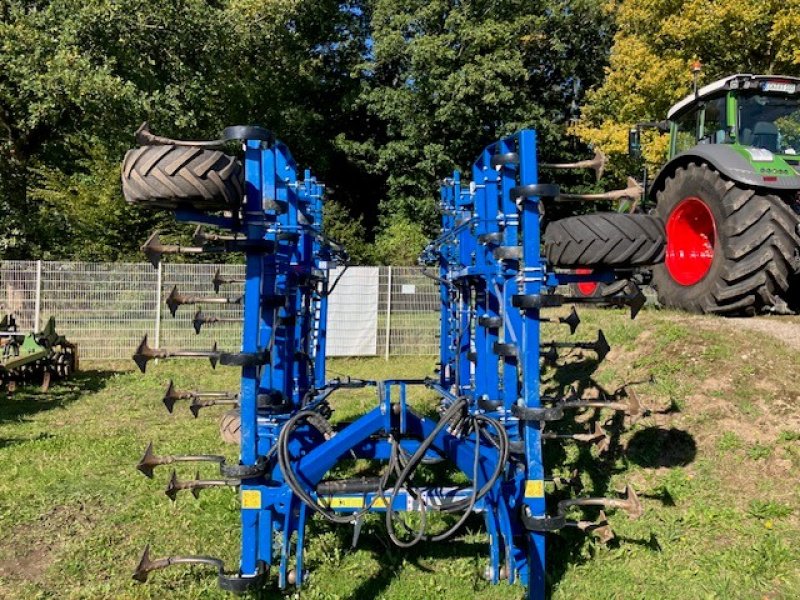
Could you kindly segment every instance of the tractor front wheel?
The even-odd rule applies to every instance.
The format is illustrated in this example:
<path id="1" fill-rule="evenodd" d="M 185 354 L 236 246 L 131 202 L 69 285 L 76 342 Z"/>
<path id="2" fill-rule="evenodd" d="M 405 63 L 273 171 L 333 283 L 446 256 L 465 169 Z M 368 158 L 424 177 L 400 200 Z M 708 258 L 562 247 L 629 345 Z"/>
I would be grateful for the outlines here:
<path id="1" fill-rule="evenodd" d="M 797 219 L 790 207 L 778 197 L 741 186 L 724 178 L 706 164 L 691 164 L 677 169 L 657 196 L 657 212 L 665 224 L 667 241 L 665 261 L 653 269 L 653 286 L 657 289 L 659 301 L 666 306 L 701 313 L 732 315 L 751 315 L 764 310 L 780 311 L 786 308 L 785 297 L 792 277 L 797 267 L 795 253 L 800 243 L 796 229 Z"/>

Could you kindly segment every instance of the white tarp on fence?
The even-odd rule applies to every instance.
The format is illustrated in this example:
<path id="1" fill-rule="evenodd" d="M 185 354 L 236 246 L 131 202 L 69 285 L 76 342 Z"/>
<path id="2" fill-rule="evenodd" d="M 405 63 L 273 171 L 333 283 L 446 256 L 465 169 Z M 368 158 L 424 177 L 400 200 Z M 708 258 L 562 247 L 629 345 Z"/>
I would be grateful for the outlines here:
<path id="1" fill-rule="evenodd" d="M 327 356 L 374 356 L 377 352 L 379 269 L 375 267 L 348 268 L 340 278 L 329 298 L 327 338 Z M 335 281 L 341 273 L 341 267 L 331 273 L 331 281 Z"/>

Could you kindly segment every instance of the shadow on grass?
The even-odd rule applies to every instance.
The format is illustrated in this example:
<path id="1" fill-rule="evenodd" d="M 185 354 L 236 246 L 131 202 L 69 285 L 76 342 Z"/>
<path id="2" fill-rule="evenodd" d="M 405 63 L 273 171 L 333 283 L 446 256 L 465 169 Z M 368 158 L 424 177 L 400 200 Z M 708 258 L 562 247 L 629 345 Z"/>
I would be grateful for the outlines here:
<path id="1" fill-rule="evenodd" d="M 626 455 L 629 461 L 646 468 L 669 468 L 688 465 L 695 459 L 697 448 L 694 439 L 688 432 L 674 428 L 666 429 L 658 427 L 648 427 L 635 433 L 628 443 Z"/>
<path id="2" fill-rule="evenodd" d="M 98 392 L 105 387 L 109 378 L 114 375 L 116 371 L 104 370 L 88 370 L 75 372 L 68 380 L 54 382 L 47 392 L 43 392 L 35 385 L 20 385 L 12 395 L 5 390 L 0 397 L 0 423 L 8 421 L 18 421 L 32 415 L 57 408 L 63 408 L 78 400 L 83 394 Z"/>

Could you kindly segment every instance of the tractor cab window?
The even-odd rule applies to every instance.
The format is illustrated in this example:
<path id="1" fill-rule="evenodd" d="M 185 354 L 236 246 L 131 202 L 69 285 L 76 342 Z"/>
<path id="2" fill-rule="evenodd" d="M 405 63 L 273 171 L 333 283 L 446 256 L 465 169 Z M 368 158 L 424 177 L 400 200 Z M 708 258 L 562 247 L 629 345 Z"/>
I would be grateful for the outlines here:
<path id="1" fill-rule="evenodd" d="M 698 119 L 698 110 L 694 109 L 674 119 L 674 127 L 673 144 L 674 142 L 673 155 L 677 154 L 696 145 L 697 141 Z"/>
<path id="2" fill-rule="evenodd" d="M 717 98 L 706 100 L 703 115 L 702 134 L 699 142 L 707 144 L 717 144 L 725 142 L 727 125 L 726 122 L 726 96 L 723 95 Z"/>
<path id="3" fill-rule="evenodd" d="M 739 143 L 768 150 L 775 153 L 792 155 L 800 154 L 800 98 L 792 96 L 755 94 L 739 98 Z"/>

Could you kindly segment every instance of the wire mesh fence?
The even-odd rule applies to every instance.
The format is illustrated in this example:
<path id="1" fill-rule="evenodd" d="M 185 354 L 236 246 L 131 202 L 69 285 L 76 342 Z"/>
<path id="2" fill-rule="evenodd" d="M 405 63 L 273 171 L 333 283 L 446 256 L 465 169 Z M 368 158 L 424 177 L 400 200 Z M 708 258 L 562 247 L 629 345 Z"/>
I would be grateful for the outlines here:
<path id="1" fill-rule="evenodd" d="M 243 292 L 244 265 L 163 263 L 157 270 L 147 263 L 106 263 L 27 261 L 0 261 L 0 314 L 13 314 L 21 330 L 39 330 L 51 316 L 56 318 L 57 330 L 79 345 L 80 357 L 91 360 L 113 360 L 128 359 L 143 335 L 147 334 L 151 346 L 193 349 L 209 349 L 215 341 L 222 350 L 236 351 L 241 343 L 241 305 L 238 301 Z M 366 355 L 433 355 L 438 353 L 438 322 L 439 298 L 438 285 L 414 267 L 349 267 L 339 280 L 330 297 L 327 336 L 328 356 Z M 177 309 L 173 317 L 165 302 L 173 288 L 184 296 L 228 298 L 231 302 L 223 304 L 190 303 Z M 198 308 L 205 317 L 219 317 L 219 321 L 201 326 L 199 334 L 195 332 L 193 322 Z M 213 281 L 217 272 L 222 280 L 234 280 L 215 291 Z M 341 271 L 334 271 L 331 280 L 336 280 Z"/>

